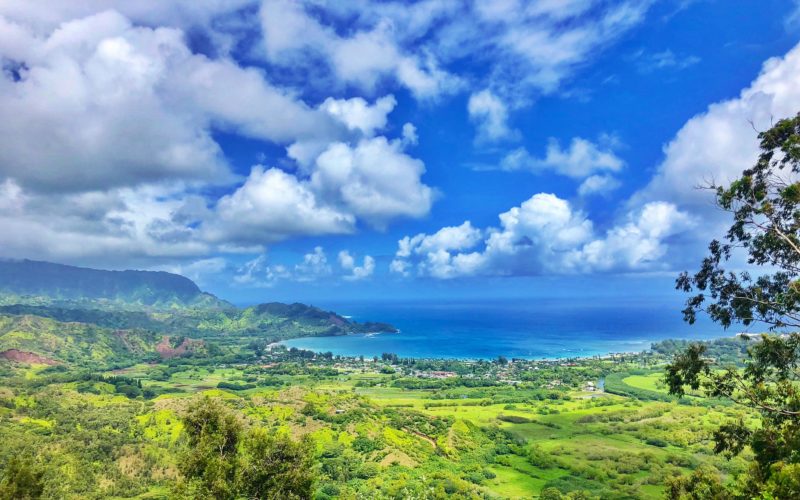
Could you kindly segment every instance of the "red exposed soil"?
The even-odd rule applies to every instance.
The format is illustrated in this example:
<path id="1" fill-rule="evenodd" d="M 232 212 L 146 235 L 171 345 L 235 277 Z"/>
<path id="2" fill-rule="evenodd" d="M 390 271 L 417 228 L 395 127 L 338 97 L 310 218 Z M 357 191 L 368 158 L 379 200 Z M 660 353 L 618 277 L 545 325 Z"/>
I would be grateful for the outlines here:
<path id="1" fill-rule="evenodd" d="M 203 340 L 195 341 L 185 338 L 181 344 L 176 347 L 172 347 L 171 345 L 169 336 L 163 336 L 161 341 L 156 346 L 156 350 L 164 360 L 184 355 L 192 351 L 197 346 L 203 346 Z"/>
<path id="2" fill-rule="evenodd" d="M 0 358 L 15 362 L 28 363 L 54 365 L 59 364 L 57 361 L 34 353 L 22 351 L 15 349 L 11 349 L 1 352 L 0 353 Z"/>

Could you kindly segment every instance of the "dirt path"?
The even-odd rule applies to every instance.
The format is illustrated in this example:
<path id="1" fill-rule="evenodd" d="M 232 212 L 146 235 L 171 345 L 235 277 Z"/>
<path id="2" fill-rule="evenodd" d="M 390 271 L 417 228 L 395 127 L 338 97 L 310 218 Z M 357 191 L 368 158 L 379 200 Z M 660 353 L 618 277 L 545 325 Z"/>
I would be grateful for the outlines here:
<path id="1" fill-rule="evenodd" d="M 438 445 L 434 439 L 427 435 L 412 429 L 404 427 L 403 430 L 412 434 L 428 442 L 434 449 L 438 449 Z"/>

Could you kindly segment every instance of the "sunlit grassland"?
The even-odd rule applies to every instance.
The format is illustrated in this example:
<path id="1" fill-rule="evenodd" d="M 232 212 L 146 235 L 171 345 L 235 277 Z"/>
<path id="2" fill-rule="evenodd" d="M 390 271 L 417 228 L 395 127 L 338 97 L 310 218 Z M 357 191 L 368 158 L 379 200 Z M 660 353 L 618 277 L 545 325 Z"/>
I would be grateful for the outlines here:
<path id="1" fill-rule="evenodd" d="M 567 401 L 535 400 L 510 404 L 491 404 L 491 397 L 444 399 L 434 390 L 409 390 L 387 387 L 359 388 L 357 393 L 384 407 L 407 407 L 434 417 L 466 420 L 480 426 L 496 425 L 551 454 L 561 464 L 568 463 L 570 467 L 538 468 L 517 456 L 508 465 L 496 464 L 491 469 L 497 476 L 486 484 L 487 489 L 498 495 L 520 496 L 541 490 L 543 485 L 576 469 L 590 470 L 607 460 L 615 464 L 637 457 L 653 463 L 652 469 L 637 472 L 623 465 L 606 472 L 612 477 L 627 472 L 632 479 L 641 481 L 640 493 L 643 498 L 663 498 L 663 484 L 648 484 L 648 481 L 662 481 L 667 469 L 675 471 L 688 471 L 705 462 L 720 464 L 720 458 L 711 454 L 710 431 L 720 423 L 739 414 L 727 408 L 714 409 L 684 405 L 677 402 L 641 401 L 616 395 L 573 391 Z M 659 373 L 626 377 L 625 382 L 642 389 L 666 393 Z M 527 420 L 520 423 L 507 422 L 502 419 L 511 416 Z M 741 467 L 740 463 L 729 464 L 730 468 Z M 336 388 L 336 384 L 329 384 L 325 388 Z"/>
<path id="2" fill-rule="evenodd" d="M 654 373 L 646 375 L 632 375 L 624 378 L 622 381 L 631 386 L 639 388 L 667 394 L 667 389 L 666 385 L 663 381 L 663 374 L 659 373 Z"/>
<path id="3" fill-rule="evenodd" d="M 494 466 L 490 469 L 496 474 L 496 478 L 488 482 L 487 489 L 498 495 L 514 498 L 521 498 L 533 496 L 533 492 L 539 492 L 544 488 L 548 481 L 558 478 L 569 472 L 558 469 L 541 469 L 533 466 L 522 457 L 512 457 L 508 466 Z"/>

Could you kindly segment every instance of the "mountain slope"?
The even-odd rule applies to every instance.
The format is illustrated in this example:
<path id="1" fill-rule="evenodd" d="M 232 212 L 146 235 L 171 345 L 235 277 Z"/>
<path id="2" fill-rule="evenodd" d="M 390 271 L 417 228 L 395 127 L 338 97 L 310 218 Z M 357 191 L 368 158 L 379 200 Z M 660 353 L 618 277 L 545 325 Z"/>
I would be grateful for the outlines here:
<path id="1" fill-rule="evenodd" d="M 155 356 L 191 354 L 197 346 L 206 346 L 205 341 L 240 347 L 255 340 L 273 342 L 294 337 L 344 335 L 351 333 L 395 332 L 394 326 L 381 323 L 357 323 L 330 311 L 302 304 L 268 303 L 241 309 L 201 291 L 193 281 L 182 276 L 163 272 L 129 271 L 106 271 L 25 260 L 21 261 L 0 261 L 0 357 L 12 360 L 102 366 L 132 363 Z"/>
<path id="2" fill-rule="evenodd" d="M 84 367 L 97 365 L 104 366 L 117 363 L 127 364 L 136 362 L 148 356 L 157 357 L 156 346 L 160 338 L 156 333 L 142 330 L 132 331 L 116 331 L 90 324 L 60 322 L 47 318 L 27 315 L 15 316 L 0 314 L 0 357 L 16 361 L 28 361 L 49 363 L 69 363 Z"/>
<path id="3" fill-rule="evenodd" d="M 302 304 L 267 303 L 242 309 L 231 308 L 223 310 L 215 309 L 178 309 L 171 311 L 160 311 L 101 309 L 74 306 L 19 304 L 0 305 L 0 314 L 19 316 L 26 315 L 48 318 L 61 322 L 77 322 L 115 329 L 148 329 L 156 332 L 194 337 L 201 336 L 250 336 L 268 338 L 276 340 L 304 336 L 339 335 L 354 333 L 395 332 L 395 328 L 390 324 L 371 322 L 359 323 L 347 319 L 333 312 Z"/>
<path id="4" fill-rule="evenodd" d="M 13 296 L 4 303 L 31 302 L 31 297 L 41 297 L 45 303 L 49 301 L 106 301 L 134 305 L 164 307 L 230 307 L 228 303 L 202 291 L 192 280 L 180 275 L 164 272 L 142 271 L 112 271 L 92 269 L 45 262 L 26 260 L 0 260 L 0 292 Z"/>
<path id="5" fill-rule="evenodd" d="M 298 303 L 288 304 L 272 302 L 258 305 L 209 317 L 197 326 L 198 330 L 205 332 L 216 332 L 235 335 L 269 337 L 275 340 L 306 336 L 327 336 L 344 335 L 352 333 L 397 332 L 396 328 L 389 324 L 372 322 L 360 323 L 345 318 L 331 311 L 326 311 L 316 307 Z"/>

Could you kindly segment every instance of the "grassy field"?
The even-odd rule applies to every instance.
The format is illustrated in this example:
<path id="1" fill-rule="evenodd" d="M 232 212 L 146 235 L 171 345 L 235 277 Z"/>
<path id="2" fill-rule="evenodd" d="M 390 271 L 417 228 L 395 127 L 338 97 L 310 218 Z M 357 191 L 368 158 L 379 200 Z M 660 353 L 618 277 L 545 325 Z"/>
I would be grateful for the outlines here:
<path id="1" fill-rule="evenodd" d="M 659 373 L 653 373 L 646 375 L 633 375 L 623 378 L 623 382 L 631 386 L 638 388 L 667 394 L 667 389 L 666 385 L 663 381 L 663 374 Z"/>
<path id="2" fill-rule="evenodd" d="M 643 402 L 613 395 L 579 392 L 569 392 L 570 401 L 542 401 L 512 404 L 487 404 L 481 399 L 462 399 L 446 402 L 446 406 L 425 407 L 429 404 L 442 404 L 441 399 L 433 399 L 430 392 L 372 388 L 357 391 L 380 405 L 389 407 L 407 405 L 435 418 L 453 418 L 470 422 L 480 426 L 496 425 L 528 443 L 539 447 L 556 460 L 554 464 L 545 468 L 535 466 L 523 458 L 515 457 L 506 464 L 495 464 L 491 469 L 498 476 L 485 485 L 494 494 L 515 497 L 534 496 L 546 485 L 561 477 L 583 471 L 587 472 L 587 480 L 582 484 L 592 490 L 602 486 L 606 479 L 626 476 L 639 485 L 637 498 L 663 498 L 664 492 L 662 485 L 647 482 L 663 479 L 664 475 L 677 469 L 685 471 L 704 463 L 723 465 L 710 451 L 710 429 L 725 418 L 735 416 L 735 412 L 727 412 L 723 409 L 711 411 L 701 407 L 683 406 L 677 403 Z M 659 385 L 660 377 L 654 375 L 625 377 L 625 381 L 636 387 L 667 392 Z M 528 420 L 515 423 L 505 421 L 501 418 L 510 416 Z M 646 461 L 646 469 L 641 469 L 641 460 Z M 597 463 L 604 464 L 603 471 L 596 467 Z M 627 461 L 638 465 L 625 467 Z"/>

